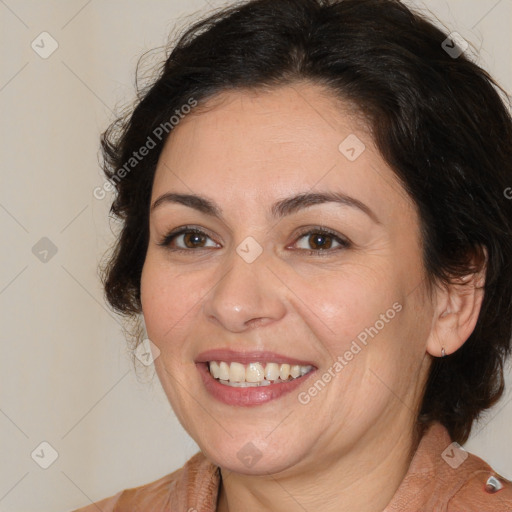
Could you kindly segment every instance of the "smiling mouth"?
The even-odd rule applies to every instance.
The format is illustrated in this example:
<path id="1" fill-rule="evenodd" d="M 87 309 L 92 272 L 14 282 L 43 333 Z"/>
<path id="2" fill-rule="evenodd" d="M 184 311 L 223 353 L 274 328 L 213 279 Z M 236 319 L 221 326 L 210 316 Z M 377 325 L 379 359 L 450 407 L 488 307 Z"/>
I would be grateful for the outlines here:
<path id="1" fill-rule="evenodd" d="M 256 387 L 289 382 L 304 376 L 313 370 L 313 365 L 292 365 L 284 363 L 267 362 L 269 363 L 255 362 L 244 364 L 237 362 L 213 361 L 209 361 L 207 365 L 210 375 L 220 383 L 227 386 L 236 387 Z"/>

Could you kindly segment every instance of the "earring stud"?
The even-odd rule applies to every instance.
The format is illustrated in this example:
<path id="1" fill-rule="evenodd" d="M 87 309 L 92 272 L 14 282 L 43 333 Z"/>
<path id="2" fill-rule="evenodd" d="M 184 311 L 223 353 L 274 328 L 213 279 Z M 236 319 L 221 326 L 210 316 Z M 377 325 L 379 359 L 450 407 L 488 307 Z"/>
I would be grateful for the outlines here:
<path id="1" fill-rule="evenodd" d="M 443 359 L 446 355 L 444 347 L 443 347 L 441 351 L 441 356 Z"/>

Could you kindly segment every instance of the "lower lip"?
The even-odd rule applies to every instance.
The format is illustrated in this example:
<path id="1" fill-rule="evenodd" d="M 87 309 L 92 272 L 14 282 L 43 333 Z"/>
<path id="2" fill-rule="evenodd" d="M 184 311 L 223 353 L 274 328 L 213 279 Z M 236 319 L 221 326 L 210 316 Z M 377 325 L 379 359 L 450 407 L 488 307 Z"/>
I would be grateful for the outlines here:
<path id="1" fill-rule="evenodd" d="M 293 391 L 304 383 L 315 371 L 315 369 L 303 376 L 286 383 L 272 384 L 264 386 L 248 387 L 243 388 L 230 386 L 222 384 L 212 377 L 209 371 L 206 363 L 196 363 L 204 384 L 208 392 L 218 400 L 228 405 L 241 406 L 250 406 L 259 405 L 281 397 Z"/>

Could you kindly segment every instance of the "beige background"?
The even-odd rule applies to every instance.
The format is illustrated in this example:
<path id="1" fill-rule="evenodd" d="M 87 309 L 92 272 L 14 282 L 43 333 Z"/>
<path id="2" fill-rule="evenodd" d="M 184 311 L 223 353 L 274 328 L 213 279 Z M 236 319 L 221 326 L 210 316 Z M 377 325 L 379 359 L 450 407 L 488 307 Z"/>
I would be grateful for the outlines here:
<path id="1" fill-rule="evenodd" d="M 0 75 L 1 162 L 0 221 L 2 228 L 2 263 L 0 267 L 0 310 L 2 330 L 0 405 L 0 510 L 4 512 L 25 511 L 68 511 L 126 488 L 149 482 L 181 466 L 198 449 L 175 419 L 151 367 L 141 370 L 137 379 L 124 343 L 120 325 L 105 307 L 95 268 L 112 239 L 107 218 L 110 199 L 96 200 L 92 190 L 103 183 L 98 164 L 98 135 L 113 117 L 111 110 L 133 98 L 134 68 L 143 51 L 165 44 L 170 29 L 196 11 L 221 5 L 220 1 L 189 0 L 155 1 L 88 0 L 58 1 L 0 0 L 0 46 L 2 52 Z M 414 3 L 430 10 L 477 47 L 480 62 L 510 91 L 512 87 L 512 0 L 419 0 Z M 503 475 L 512 479 L 512 446 L 511 440 L 512 398 L 510 391 L 477 427 L 466 448 L 488 460 Z M 30 46 L 43 30 L 49 32 L 60 47 L 44 60 Z M 50 461 L 51 449 L 38 446 L 46 440 L 59 455 L 49 469 L 43 469 L 31 458 Z M 47 241 L 38 242 L 46 236 L 57 250 L 53 256 Z M 35 244 L 39 258 L 48 258 L 44 263 L 31 251 Z"/>

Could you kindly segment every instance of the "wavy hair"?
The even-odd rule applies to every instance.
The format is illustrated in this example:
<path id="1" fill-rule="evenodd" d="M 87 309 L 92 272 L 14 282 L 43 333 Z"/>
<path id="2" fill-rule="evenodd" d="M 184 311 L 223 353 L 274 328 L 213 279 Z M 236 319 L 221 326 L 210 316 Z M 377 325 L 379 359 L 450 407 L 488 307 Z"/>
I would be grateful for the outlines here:
<path id="1" fill-rule="evenodd" d="M 160 139 L 146 157 L 119 180 L 119 171 L 150 136 L 192 98 L 200 104 L 217 93 L 231 89 L 259 89 L 306 81 L 327 87 L 337 97 L 354 105 L 365 116 L 378 149 L 416 205 L 420 217 L 424 265 L 430 283 L 450 283 L 453 279 L 481 270 L 484 263 L 483 246 L 487 251 L 485 294 L 476 327 L 464 345 L 452 355 L 433 359 L 417 421 L 424 426 L 435 420 L 445 425 L 454 441 L 466 442 L 474 420 L 501 397 L 504 389 L 503 365 L 511 350 L 512 312 L 512 201 L 505 192 L 512 186 L 512 124 L 507 96 L 489 74 L 463 53 L 456 58 L 445 50 L 448 34 L 397 0 L 251 0 L 225 8 L 191 25 L 171 48 L 156 77 L 139 96 L 132 109 L 116 121 L 102 134 L 103 170 L 116 189 L 111 211 L 121 222 L 122 229 L 102 273 L 107 302 L 118 312 L 132 319 L 141 312 L 140 279 L 149 237 L 149 206 L 155 167 L 168 134 Z"/>

